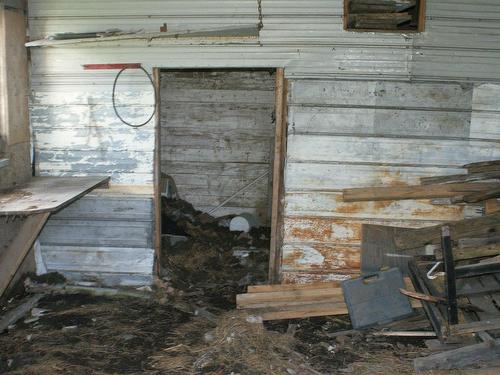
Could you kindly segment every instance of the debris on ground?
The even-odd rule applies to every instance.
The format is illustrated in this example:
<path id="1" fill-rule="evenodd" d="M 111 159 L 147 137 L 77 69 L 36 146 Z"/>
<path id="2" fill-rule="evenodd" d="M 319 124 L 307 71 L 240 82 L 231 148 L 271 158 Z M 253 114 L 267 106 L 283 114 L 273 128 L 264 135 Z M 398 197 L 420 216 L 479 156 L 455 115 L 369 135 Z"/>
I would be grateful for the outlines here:
<path id="1" fill-rule="evenodd" d="M 414 309 L 413 316 L 363 331 L 353 329 L 340 284 L 268 286 L 266 282 L 269 253 L 269 228 L 253 228 L 248 232 L 230 232 L 231 217 L 216 218 L 196 210 L 188 203 L 179 199 L 163 199 L 163 234 L 161 276 L 152 288 L 102 288 L 98 285 L 69 285 L 61 275 L 30 276 L 24 283 L 27 294 L 10 300 L 2 310 L 2 316 L 16 316 L 15 323 L 8 324 L 0 338 L 0 373 L 31 375 L 60 374 L 122 374 L 177 375 L 186 374 L 241 375 L 396 374 L 400 375 L 415 374 L 414 361 L 448 350 L 452 344 L 427 339 L 435 335 L 421 308 Z M 234 310 L 238 293 L 240 310 Z M 264 306 L 268 315 L 256 312 Z"/>
<path id="2" fill-rule="evenodd" d="M 201 299 L 218 308 L 226 309 L 235 307 L 235 295 L 244 292 L 247 285 L 265 283 L 267 279 L 270 236 L 270 229 L 265 227 L 253 228 L 249 233 L 239 232 L 231 232 L 226 224 L 230 221 L 228 217 L 216 218 L 197 210 L 189 203 L 179 199 L 162 198 L 162 215 L 164 239 L 162 246 L 162 275 L 164 280 L 175 289 L 179 289 L 188 294 L 196 295 Z M 176 241 L 168 241 L 169 236 L 177 237 Z M 178 236 L 185 236 L 180 241 Z"/>

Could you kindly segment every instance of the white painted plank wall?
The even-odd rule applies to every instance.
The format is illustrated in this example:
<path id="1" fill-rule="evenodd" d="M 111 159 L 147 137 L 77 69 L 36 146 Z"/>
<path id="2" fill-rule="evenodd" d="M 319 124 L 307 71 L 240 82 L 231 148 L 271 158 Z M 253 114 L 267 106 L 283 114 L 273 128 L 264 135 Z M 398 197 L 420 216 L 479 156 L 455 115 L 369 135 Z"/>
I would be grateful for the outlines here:
<path id="1" fill-rule="evenodd" d="M 119 285 L 130 286 L 151 284 L 153 280 L 153 268 L 154 258 L 152 224 L 152 198 L 145 196 L 114 195 L 109 193 L 95 192 L 82 198 L 51 217 L 44 228 L 39 238 L 41 246 L 43 261 L 49 272 L 56 271 L 66 276 L 69 280 L 93 282 L 106 286 Z"/>
<path id="2" fill-rule="evenodd" d="M 350 187 L 391 186 L 418 184 L 420 177 L 464 172 L 460 167 L 467 162 L 500 159 L 500 127 L 492 125 L 490 118 L 498 119 L 500 104 L 496 98 L 497 85 L 462 85 L 454 83 L 415 83 L 379 81 L 364 82 L 354 81 L 320 81 L 292 80 L 289 103 L 288 150 L 286 171 L 285 242 L 283 249 L 283 266 L 285 281 L 309 281 L 335 274 L 338 279 L 358 271 L 361 239 L 361 224 L 366 223 L 379 223 L 407 227 L 419 227 L 481 215 L 481 206 L 434 206 L 427 200 L 346 203 L 342 201 L 341 189 Z"/>
<path id="3" fill-rule="evenodd" d="M 354 210 L 338 202 L 338 192 L 342 187 L 416 183 L 419 176 L 458 172 L 456 167 L 465 162 L 498 157 L 500 64 L 500 3 L 496 0 L 427 0 L 426 32 L 413 34 L 345 32 L 342 27 L 342 0 L 262 0 L 264 27 L 258 44 L 210 46 L 187 42 L 170 45 L 158 42 L 117 43 L 106 47 L 76 47 L 31 49 L 31 117 L 37 172 L 41 175 L 112 175 L 112 184 L 151 185 L 154 142 L 152 123 L 139 130 L 125 128 L 115 117 L 110 102 L 111 86 L 116 72 L 83 72 L 82 63 L 141 62 L 149 71 L 154 66 L 169 68 L 284 67 L 288 78 L 303 79 L 305 97 L 294 94 L 290 115 L 289 161 L 287 169 L 287 254 L 295 254 L 297 261 L 285 261 L 285 268 L 293 264 L 288 279 L 300 282 L 327 277 L 337 278 L 340 270 L 352 269 L 358 260 L 359 239 L 356 234 L 362 222 L 379 222 L 377 207 L 362 205 L 353 220 L 341 210 Z M 34 39 L 58 32 L 87 32 L 117 28 L 156 31 L 165 21 L 171 31 L 254 24 L 258 22 L 257 0 L 209 0 L 87 1 L 31 0 L 29 4 L 30 36 Z M 145 77 L 137 73 L 125 73 L 119 85 L 119 104 L 125 116 L 138 122 L 151 112 L 154 97 Z M 403 205 L 396 210 L 401 225 L 423 225 L 460 214 L 445 208 L 431 212 L 427 201 L 411 207 Z M 327 237 L 312 241 L 320 254 L 326 254 L 324 263 L 288 246 L 302 246 L 295 236 L 315 238 L 314 228 Z M 326 79 L 363 80 L 359 87 L 351 81 L 340 91 L 350 99 L 346 102 L 340 95 L 328 100 L 333 87 L 339 88 L 339 82 Z M 423 83 L 409 84 L 397 90 L 400 81 L 438 81 L 434 87 Z M 239 174 L 235 165 L 226 164 L 223 174 Z M 449 81 L 464 82 L 465 86 L 443 84 Z M 383 80 L 396 80 L 396 84 L 372 83 Z M 429 94 L 433 101 L 421 101 Z M 349 94 L 350 87 L 361 91 Z M 331 246 L 348 250 L 333 251 Z M 326 277 L 324 270 L 335 270 Z M 319 95 L 324 88 L 329 95 Z M 325 205 L 320 211 L 316 203 Z"/>
<path id="4" fill-rule="evenodd" d="M 275 86 L 274 71 L 233 71 L 218 70 L 197 72 L 191 71 L 161 72 L 161 130 L 162 172 L 173 177 L 181 197 L 203 211 L 209 211 L 264 173 L 270 170 L 274 131 L 274 92 Z M 228 202 L 223 209 L 215 213 L 216 217 L 230 213 L 239 214 L 245 212 L 258 216 L 263 224 L 268 224 L 270 216 L 270 174 L 250 189 Z"/>

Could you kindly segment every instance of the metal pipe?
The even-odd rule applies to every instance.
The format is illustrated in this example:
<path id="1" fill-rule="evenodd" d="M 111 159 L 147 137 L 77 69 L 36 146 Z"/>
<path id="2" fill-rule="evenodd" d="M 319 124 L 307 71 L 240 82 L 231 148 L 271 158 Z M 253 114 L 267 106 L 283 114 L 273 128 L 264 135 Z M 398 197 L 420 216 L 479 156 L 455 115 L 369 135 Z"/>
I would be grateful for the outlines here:
<path id="1" fill-rule="evenodd" d="M 210 215 L 217 211 L 234 198 L 251 187 L 255 184 L 261 179 L 266 176 L 271 172 L 269 170 L 267 171 L 252 182 L 239 190 L 231 196 L 225 200 L 218 206 L 208 212 L 209 216 Z"/>

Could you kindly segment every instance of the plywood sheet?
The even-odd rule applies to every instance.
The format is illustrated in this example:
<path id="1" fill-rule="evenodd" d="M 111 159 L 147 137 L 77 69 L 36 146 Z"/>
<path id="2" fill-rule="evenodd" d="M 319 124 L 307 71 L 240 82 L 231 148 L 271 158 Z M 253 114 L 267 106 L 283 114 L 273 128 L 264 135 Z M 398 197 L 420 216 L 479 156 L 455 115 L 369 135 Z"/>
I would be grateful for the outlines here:
<path id="1" fill-rule="evenodd" d="M 107 177 L 73 177 L 69 178 L 49 177 L 37 177 L 32 179 L 29 183 L 14 190 L 0 195 L 0 215 L 26 215 L 47 212 L 54 212 L 69 204 L 96 187 L 105 183 L 110 179 Z"/>

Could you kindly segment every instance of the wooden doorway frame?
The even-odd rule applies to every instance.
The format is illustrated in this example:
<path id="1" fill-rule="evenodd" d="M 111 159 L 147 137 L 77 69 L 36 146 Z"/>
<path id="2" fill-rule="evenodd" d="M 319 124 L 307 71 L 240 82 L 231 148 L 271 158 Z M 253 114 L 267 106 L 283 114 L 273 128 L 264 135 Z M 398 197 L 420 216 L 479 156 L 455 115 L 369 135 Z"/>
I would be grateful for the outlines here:
<path id="1" fill-rule="evenodd" d="M 272 164 L 273 174 L 271 213 L 271 232 L 269 266 L 269 284 L 276 284 L 281 282 L 281 264 L 284 223 L 283 217 L 284 205 L 284 175 L 286 156 L 288 97 L 288 82 L 285 78 L 284 68 L 277 68 L 275 82 L 275 134 L 274 155 Z M 157 101 L 156 105 L 155 126 L 154 164 L 153 168 L 154 178 L 154 230 L 155 266 L 154 273 L 155 277 L 160 277 L 161 243 L 161 193 L 160 189 L 161 169 L 161 88 L 160 75 L 162 68 L 153 67 L 153 79 L 155 86 Z M 241 67 L 231 67 L 235 69 L 241 69 Z"/>

